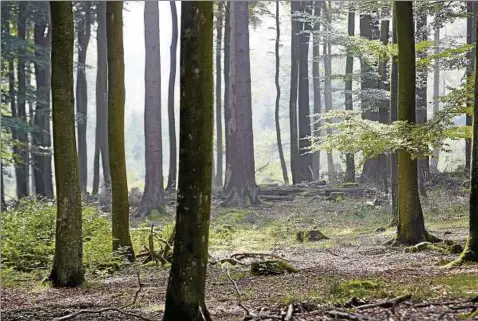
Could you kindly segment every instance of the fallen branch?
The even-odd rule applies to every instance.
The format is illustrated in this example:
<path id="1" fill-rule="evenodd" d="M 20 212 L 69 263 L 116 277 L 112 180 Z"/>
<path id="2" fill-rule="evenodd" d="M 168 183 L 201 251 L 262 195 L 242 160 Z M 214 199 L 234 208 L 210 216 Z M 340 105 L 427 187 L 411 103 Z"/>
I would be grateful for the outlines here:
<path id="1" fill-rule="evenodd" d="M 293 306 L 291 303 L 288 307 L 288 309 L 286 314 L 284 318 L 284 321 L 290 321 L 292 319 L 293 315 Z"/>
<path id="2" fill-rule="evenodd" d="M 333 310 L 334 311 L 328 311 L 327 314 L 331 317 L 335 319 L 339 319 L 339 318 L 348 320 L 352 320 L 357 321 L 362 320 L 362 318 L 360 315 Z"/>
<path id="3" fill-rule="evenodd" d="M 378 307 L 387 308 L 394 307 L 401 303 L 410 299 L 411 299 L 411 294 L 407 294 L 407 295 L 400 296 L 391 300 L 389 300 L 377 303 L 371 304 L 367 304 L 356 307 L 355 308 L 356 310 L 360 310 Z"/>

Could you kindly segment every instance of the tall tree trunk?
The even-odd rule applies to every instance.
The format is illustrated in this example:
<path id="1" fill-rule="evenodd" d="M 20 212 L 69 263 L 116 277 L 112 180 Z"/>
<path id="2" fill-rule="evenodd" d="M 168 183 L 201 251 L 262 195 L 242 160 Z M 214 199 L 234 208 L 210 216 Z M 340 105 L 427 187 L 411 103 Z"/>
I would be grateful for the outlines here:
<path id="1" fill-rule="evenodd" d="M 389 125 L 398 120 L 398 55 L 393 55 L 392 59 L 390 81 L 390 102 Z M 392 151 L 390 157 L 391 184 L 392 204 L 392 219 L 389 226 L 396 226 L 398 223 L 398 175 L 397 152 Z M 396 10 L 393 8 L 392 29 L 392 40 L 393 44 L 397 45 L 397 31 Z"/>
<path id="2" fill-rule="evenodd" d="M 332 99 L 332 66 L 331 47 L 331 43 L 330 36 L 331 30 L 330 28 L 332 20 L 331 15 L 331 4 L 329 0 L 327 8 L 326 2 L 323 3 L 324 15 L 326 20 L 325 35 L 325 39 L 323 44 L 324 66 L 324 102 L 326 112 L 331 110 L 333 102 Z M 327 157 L 328 173 L 329 181 L 335 180 L 335 175 L 336 171 L 332 152 L 328 152 Z M 327 130 L 327 135 L 331 134 L 331 130 Z"/>
<path id="3" fill-rule="evenodd" d="M 15 149 L 15 154 L 18 159 L 15 167 L 17 190 L 17 196 L 19 199 L 29 195 L 29 162 L 28 139 L 28 132 L 25 130 L 19 130 L 17 138 L 20 146 Z M 28 126 L 27 122 L 26 107 L 27 86 L 26 79 L 26 53 L 24 49 L 20 49 L 17 65 L 18 85 L 17 108 L 17 112 L 16 116 L 23 125 Z M 28 2 L 19 2 L 19 8 L 17 25 L 18 37 L 23 40 L 26 40 L 26 28 L 27 20 Z"/>
<path id="4" fill-rule="evenodd" d="M 292 180 L 293 184 L 300 183 L 300 155 L 298 137 L 298 121 L 297 108 L 298 86 L 299 62 L 299 34 L 300 23 L 294 14 L 300 10 L 300 1 L 292 1 L 291 4 L 291 67 L 290 88 L 289 116 L 290 124 L 290 161 Z"/>
<path id="5" fill-rule="evenodd" d="M 346 66 L 345 96 L 345 110 L 353 110 L 353 94 L 352 90 L 353 78 L 353 65 L 354 59 L 353 54 L 350 50 L 347 51 Z M 355 163 L 354 154 L 350 153 L 346 153 L 346 167 L 344 181 L 347 182 L 355 182 Z M 348 25 L 348 36 L 355 36 L 355 10 L 353 2 L 349 0 Z"/>
<path id="6" fill-rule="evenodd" d="M 112 191 L 112 223 L 113 251 L 118 251 L 121 247 L 125 252 L 127 257 L 130 261 L 135 259 L 129 229 L 129 205 L 125 155 L 124 132 L 124 114 L 125 96 L 124 73 L 123 30 L 123 21 L 122 17 L 123 1 L 109 1 L 107 4 L 107 40 L 108 84 L 108 144 L 110 160 L 110 164 Z"/>
<path id="7" fill-rule="evenodd" d="M 34 31 L 34 39 L 36 47 L 35 56 L 37 60 L 46 60 L 48 64 L 35 63 L 35 70 L 36 92 L 37 97 L 34 121 L 36 131 L 33 136 L 33 143 L 36 151 L 33 155 L 34 173 L 37 194 L 48 199 L 53 199 L 53 193 L 51 143 L 50 116 L 50 77 L 50 42 L 51 32 L 49 29 L 45 35 L 49 22 L 49 15 L 44 19 L 35 22 Z M 49 12 L 49 7 L 48 3 L 39 3 L 38 6 L 44 6 L 47 12 Z"/>
<path id="8" fill-rule="evenodd" d="M 223 140 L 222 133 L 223 135 L 222 126 L 222 94 L 221 90 L 222 86 L 222 69 L 221 62 L 223 18 L 223 12 L 224 4 L 221 0 L 217 5 L 216 26 L 216 89 L 216 161 L 216 165 L 215 186 L 222 187 L 223 183 Z"/>
<path id="9" fill-rule="evenodd" d="M 172 37 L 170 49 L 170 69 L 168 89 L 168 119 L 169 141 L 169 167 L 168 180 L 166 190 L 174 190 L 176 187 L 177 165 L 177 152 L 175 116 L 174 105 L 176 70 L 176 60 L 178 36 L 178 21 L 175 1 L 170 1 L 171 12 L 172 16 Z"/>
<path id="10" fill-rule="evenodd" d="M 416 69 L 415 46 L 413 15 L 413 5 L 412 1 L 395 1 L 394 4 L 396 12 L 397 26 L 398 60 L 398 120 L 406 121 L 412 124 L 416 122 L 415 104 L 416 86 Z M 435 241 L 436 239 L 427 233 L 425 229 L 424 220 L 418 189 L 417 172 L 417 160 L 412 158 L 410 153 L 406 150 L 402 149 L 398 151 L 398 197 L 399 219 L 397 227 L 397 242 L 411 245 L 426 241 Z"/>
<path id="11" fill-rule="evenodd" d="M 301 31 L 299 35 L 299 76 L 298 111 L 299 133 L 299 143 L 300 163 L 299 167 L 300 171 L 300 180 L 308 182 L 313 180 L 312 165 L 312 155 L 310 152 L 310 140 L 307 138 L 311 136 L 310 108 L 309 103 L 309 87 L 308 64 L 309 48 L 311 27 L 310 23 L 305 22 L 301 24 Z M 312 14 L 311 2 L 307 1 L 302 1 L 302 13 Z"/>
<path id="12" fill-rule="evenodd" d="M 467 15 L 468 13 L 467 22 L 467 44 L 474 44 L 476 36 L 475 23 L 474 25 L 475 19 L 476 7 L 478 7 L 475 3 L 471 2 L 467 2 Z M 465 139 L 465 169 L 466 173 L 470 173 L 471 163 L 471 157 L 472 143 L 470 139 Z M 467 83 L 472 76 L 474 69 L 474 63 L 475 65 L 474 56 L 474 49 L 468 53 L 468 62 L 466 70 Z M 466 114 L 466 126 L 472 126 L 472 117 Z M 471 99 L 467 99 L 467 106 L 469 107 L 473 106 L 473 102 Z"/>
<path id="13" fill-rule="evenodd" d="M 87 110 L 88 100 L 86 74 L 86 59 L 90 36 L 90 31 L 92 22 L 90 10 L 91 5 L 91 1 L 84 1 L 80 4 L 81 10 L 79 8 L 77 22 L 78 59 L 76 92 L 76 108 L 78 148 L 79 170 L 82 192 L 86 192 L 87 188 L 87 179 L 88 175 L 87 168 L 87 138 L 86 134 L 87 126 Z"/>
<path id="14" fill-rule="evenodd" d="M 230 116 L 227 133 L 230 150 L 230 158 L 227 166 L 224 192 L 228 199 L 225 205 L 241 207 L 259 202 L 255 177 L 255 171 L 252 118 L 251 83 L 249 47 L 249 13 L 248 2 L 244 1 L 230 2 L 231 28 L 230 51 L 229 102 L 228 107 Z"/>
<path id="15" fill-rule="evenodd" d="M 211 321 L 204 299 L 206 272 L 208 257 L 208 245 L 210 216 L 213 143 L 213 2 L 181 2 L 181 45 L 180 66 L 185 72 L 181 73 L 180 127 L 180 143 L 178 189 L 178 201 L 176 217 L 176 230 L 174 242 L 173 262 L 171 268 L 166 295 L 165 311 L 163 321 L 181 320 L 196 321 Z M 231 2 L 232 7 L 236 4 Z"/>
<path id="16" fill-rule="evenodd" d="M 428 103 L 427 92 L 427 87 L 428 67 L 422 67 L 418 68 L 417 101 L 416 111 L 417 123 L 425 123 L 427 120 L 427 107 Z M 424 186 L 424 182 L 429 172 L 429 160 L 427 156 L 418 160 L 418 169 L 419 191 L 421 196 L 426 197 L 426 191 Z M 425 11 L 418 14 L 416 18 L 417 39 L 419 42 L 428 40 L 427 21 L 427 12 Z M 418 58 L 425 58 L 428 53 L 424 52 L 422 53 L 418 53 Z"/>
<path id="17" fill-rule="evenodd" d="M 162 164 L 162 137 L 161 114 L 161 75 L 160 52 L 159 13 L 157 2 L 146 1 L 144 8 L 145 38 L 145 100 L 144 125 L 145 141 L 145 162 L 146 166 L 145 179 L 145 187 L 141 202 L 136 215 L 143 217 L 151 215 L 152 211 L 165 212 Z"/>
<path id="18" fill-rule="evenodd" d="M 276 10 L 275 14 L 276 28 L 275 55 L 275 82 L 276 90 L 275 113 L 275 122 L 277 142 L 278 149 L 281 167 L 284 184 L 289 185 L 289 180 L 283 151 L 281 135 L 280 122 L 280 97 L 281 93 L 279 80 L 280 62 L 279 48 L 280 46 L 280 20 L 279 11 L 280 3 L 276 1 Z"/>
<path id="19" fill-rule="evenodd" d="M 433 115 L 435 116 L 439 111 L 440 79 L 440 63 L 439 59 L 435 59 L 433 67 L 434 72 L 433 73 Z M 440 45 L 440 31 L 441 27 L 438 23 L 434 29 L 434 53 L 435 55 L 439 54 L 440 50 L 439 43 Z M 435 148 L 433 152 L 433 157 L 430 158 L 430 171 L 438 172 L 439 150 L 438 148 Z"/>
<path id="20" fill-rule="evenodd" d="M 224 118 L 225 138 L 226 170 L 228 165 L 231 161 L 231 154 L 230 141 L 227 133 L 229 132 L 229 125 L 231 117 L 230 113 L 229 104 L 229 85 L 230 53 L 230 49 L 231 29 L 230 22 L 231 18 L 230 11 L 230 2 L 225 0 L 225 10 L 224 33 L 224 98 L 223 102 L 224 106 Z"/>
<path id="21" fill-rule="evenodd" d="M 316 115 L 320 114 L 322 110 L 321 101 L 320 67 L 320 29 L 321 23 L 318 21 L 314 23 L 313 44 L 313 58 L 312 67 L 313 83 L 314 105 L 314 114 Z M 318 180 L 320 179 L 320 150 L 313 153 L 313 170 L 315 179 Z M 314 16 L 319 20 L 320 20 L 322 1 L 314 1 Z M 316 116 L 314 118 L 313 137 L 320 137 L 320 124 Z"/>
<path id="22" fill-rule="evenodd" d="M 75 132 L 73 76 L 74 35 L 72 1 L 50 1 L 52 34 L 51 63 L 52 67 L 51 76 L 52 100 L 53 134 L 56 185 L 57 197 L 57 210 L 55 251 L 53 267 L 49 278 L 54 286 L 63 286 L 74 287 L 84 282 L 84 271 L 82 259 L 82 229 L 81 192 L 78 171 Z"/>
<path id="23" fill-rule="evenodd" d="M 4 184 L 4 175 L 3 168 L 3 164 L 0 160 L 0 181 L 1 179 L 0 186 L 0 210 L 3 211 L 6 209 L 5 191 Z"/>

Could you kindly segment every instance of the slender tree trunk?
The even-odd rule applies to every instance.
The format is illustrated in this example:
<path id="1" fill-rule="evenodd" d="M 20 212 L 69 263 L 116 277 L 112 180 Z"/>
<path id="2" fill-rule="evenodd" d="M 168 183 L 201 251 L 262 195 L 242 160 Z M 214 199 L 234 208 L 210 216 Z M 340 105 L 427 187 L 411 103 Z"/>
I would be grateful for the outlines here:
<path id="1" fill-rule="evenodd" d="M 300 1 L 292 1 L 291 4 L 291 67 L 290 90 L 289 116 L 290 122 L 290 144 L 291 148 L 290 155 L 290 161 L 292 180 L 293 184 L 300 183 L 300 157 L 298 137 L 298 121 L 297 108 L 298 86 L 299 62 L 299 35 L 298 37 L 300 23 L 294 14 L 300 10 Z"/>
<path id="2" fill-rule="evenodd" d="M 314 23 L 313 44 L 313 58 L 312 66 L 313 82 L 314 104 L 314 114 L 316 115 L 320 114 L 322 110 L 321 101 L 320 61 L 320 29 L 321 23 L 319 22 Z M 313 170 L 315 179 L 318 180 L 320 179 L 320 151 L 316 151 L 313 155 Z M 314 16 L 319 20 L 320 20 L 322 1 L 314 1 Z M 315 116 L 314 118 L 313 137 L 320 137 L 320 124 Z"/>
<path id="3" fill-rule="evenodd" d="M 231 28 L 230 51 L 230 65 L 229 102 L 228 107 L 230 116 L 227 133 L 230 150 L 230 161 L 227 166 L 224 193 L 228 198 L 226 205 L 240 207 L 258 203 L 257 187 L 255 179 L 255 171 L 252 118 L 251 83 L 249 47 L 249 13 L 248 2 L 244 1 L 230 2 Z"/>
<path id="4" fill-rule="evenodd" d="M 81 4 L 81 9 L 78 13 L 77 24 L 78 58 L 76 93 L 76 108 L 78 148 L 79 169 L 82 192 L 86 192 L 87 188 L 87 179 L 88 175 L 87 168 L 87 138 L 86 134 L 87 126 L 87 112 L 88 100 L 86 74 L 86 63 L 87 49 L 89 44 L 91 24 L 92 24 L 90 11 L 91 1 L 83 1 Z"/>
<path id="5" fill-rule="evenodd" d="M 440 63 L 439 59 L 434 59 L 433 76 L 433 111 L 434 117 L 439 111 L 440 79 Z M 430 158 L 430 171 L 434 172 L 438 172 L 439 150 L 438 148 L 435 148 L 433 152 L 433 157 Z M 434 54 L 437 55 L 440 51 L 439 45 L 440 43 L 440 25 L 436 25 L 434 29 Z"/>
<path id="6" fill-rule="evenodd" d="M 467 2 L 467 15 L 468 13 L 467 22 L 467 44 L 473 44 L 476 37 L 476 33 L 474 21 L 475 7 L 478 7 L 472 2 Z M 471 162 L 471 157 L 472 143 L 470 139 L 465 139 L 465 172 L 470 174 Z M 466 70 L 467 83 L 472 76 L 474 69 L 474 52 L 470 51 L 467 56 L 468 56 L 468 62 Z M 466 115 L 466 126 L 472 126 L 473 121 L 471 115 Z M 471 99 L 467 99 L 467 106 L 469 107 L 473 106 L 473 102 Z"/>
<path id="7" fill-rule="evenodd" d="M 398 120 L 398 56 L 394 55 L 392 58 L 390 82 L 390 104 L 389 123 L 391 124 Z M 390 226 L 396 226 L 398 223 L 398 175 L 397 152 L 392 151 L 390 157 L 391 181 L 392 207 L 392 218 Z M 394 8 L 393 12 L 392 27 L 392 40 L 393 44 L 397 45 L 396 20 L 396 11 Z"/>
<path id="8" fill-rule="evenodd" d="M 353 110 L 353 94 L 352 90 L 353 78 L 353 66 L 354 58 L 352 52 L 348 51 L 346 61 L 346 71 L 345 92 L 345 110 Z M 346 182 L 355 182 L 355 163 L 354 154 L 348 153 L 346 155 L 346 168 L 344 180 Z M 348 25 L 348 36 L 355 36 L 355 11 L 354 4 L 349 0 Z"/>
<path id="9" fill-rule="evenodd" d="M 177 165 L 176 129 L 175 124 L 174 97 L 176 73 L 176 60 L 178 36 L 178 21 L 175 1 L 170 1 L 171 12 L 172 16 L 172 37 L 170 49 L 170 69 L 168 89 L 168 119 L 169 141 L 169 167 L 168 180 L 166 190 L 174 190 L 176 187 Z"/>
<path id="10" fill-rule="evenodd" d="M 216 90 L 216 163 L 215 186 L 219 187 L 223 187 L 223 152 L 222 109 L 222 64 L 221 66 L 222 49 L 223 15 L 224 3 L 221 1 L 217 3 L 216 26 L 216 57 L 215 55 L 216 63 L 216 84 L 215 82 Z"/>
<path id="11" fill-rule="evenodd" d="M 180 66 L 185 72 L 181 73 L 180 128 L 180 142 L 178 192 L 178 203 L 176 217 L 176 228 L 173 258 L 166 296 L 165 311 L 163 321 L 181 320 L 196 321 L 207 321 L 211 319 L 204 300 L 206 272 L 208 260 L 208 247 L 210 212 L 213 151 L 213 16 L 213 2 L 191 2 L 181 2 L 181 45 Z"/>
<path id="12" fill-rule="evenodd" d="M 299 145 L 300 163 L 299 168 L 301 181 L 305 181 L 308 182 L 313 180 L 312 163 L 312 155 L 310 152 L 310 140 L 307 138 L 311 136 L 310 108 L 309 103 L 309 91 L 308 60 L 309 54 L 310 34 L 311 28 L 310 23 L 305 22 L 301 24 L 301 32 L 299 35 L 299 79 L 298 83 L 299 87 L 298 100 L 298 111 L 299 133 Z M 311 3 L 308 1 L 302 1 L 302 13 L 312 14 Z"/>
<path id="13" fill-rule="evenodd" d="M 125 97 L 124 74 L 123 31 L 123 21 L 122 17 L 123 1 L 109 1 L 107 4 L 107 38 L 108 84 L 108 142 L 110 161 L 111 180 L 112 188 L 112 223 L 113 251 L 118 251 L 122 247 L 130 261 L 135 259 L 129 229 L 129 205 L 125 155 L 124 132 L 124 113 Z"/>
<path id="14" fill-rule="evenodd" d="M 417 106 L 416 111 L 417 123 L 425 123 L 427 120 L 427 107 L 428 103 L 427 92 L 427 87 L 428 67 L 418 68 L 417 101 Z M 429 172 L 429 160 L 427 156 L 418 160 L 418 168 L 419 190 L 421 197 L 427 197 L 424 185 L 425 180 Z M 428 41 L 427 20 L 427 12 L 424 12 L 417 15 L 416 21 L 417 37 L 418 41 Z M 422 58 L 426 57 L 426 52 L 418 53 L 418 57 Z"/>
<path id="15" fill-rule="evenodd" d="M 415 39 L 413 19 L 413 5 L 412 1 L 395 1 L 394 4 L 396 12 L 397 26 L 398 60 L 398 120 L 407 121 L 413 125 L 416 121 L 415 105 L 416 85 L 416 69 L 415 46 Z M 426 241 L 435 241 L 436 239 L 427 233 L 425 229 L 424 220 L 418 189 L 417 170 L 417 160 L 412 158 L 410 153 L 402 148 L 398 153 L 398 200 L 399 218 L 397 228 L 397 242 L 411 245 Z"/>
<path id="16" fill-rule="evenodd" d="M 0 181 L 1 179 L 0 186 L 0 210 L 3 211 L 6 209 L 5 191 L 4 184 L 4 175 L 3 168 L 3 164 L 0 160 Z"/>
<path id="17" fill-rule="evenodd" d="M 275 54 L 275 83 L 276 89 L 275 114 L 275 123 L 276 129 L 277 143 L 283 178 L 284 184 L 289 185 L 289 180 L 283 151 L 281 135 L 280 122 L 280 97 L 281 93 L 279 80 L 280 60 L 279 50 L 280 44 L 280 20 L 279 11 L 280 3 L 276 1 L 276 10 L 275 14 L 276 26 L 276 31 Z"/>
<path id="18" fill-rule="evenodd" d="M 146 1 L 144 9 L 145 37 L 145 52 L 146 56 L 145 61 L 145 111 L 144 116 L 145 132 L 145 162 L 146 166 L 145 181 L 145 187 L 141 202 L 136 215 L 143 217 L 151 215 L 152 211 L 165 212 L 162 164 L 162 137 L 161 114 L 161 75 L 160 52 L 159 15 L 158 3 L 154 1 Z"/>
<path id="19" fill-rule="evenodd" d="M 231 118 L 229 107 L 229 83 L 230 51 L 230 47 L 231 29 L 230 22 L 231 18 L 230 11 L 230 2 L 226 0 L 225 5 L 225 11 L 224 34 L 224 98 L 223 102 L 224 106 L 224 120 L 225 136 L 226 170 L 228 165 L 231 161 L 231 154 L 230 141 L 227 133 L 229 132 L 229 125 Z"/>
<path id="20" fill-rule="evenodd" d="M 73 22 L 72 1 L 50 1 L 51 10 L 52 40 L 51 58 L 52 70 L 51 76 L 52 98 L 53 134 L 57 203 L 57 213 L 56 228 L 55 251 L 53 267 L 49 278 L 54 286 L 63 286 L 74 287 L 84 282 L 84 271 L 82 259 L 82 229 L 81 192 L 78 171 L 75 132 L 73 78 L 74 32 Z"/>
<path id="21" fill-rule="evenodd" d="M 28 132 L 24 130 L 19 130 L 17 138 L 21 146 L 14 151 L 17 158 L 15 169 L 17 189 L 17 196 L 19 199 L 29 195 L 29 162 L 28 139 Z M 17 116 L 20 122 L 27 126 L 26 103 L 27 88 L 26 77 L 26 53 L 24 49 L 20 49 L 17 65 L 18 84 L 17 107 Z M 18 37 L 23 40 L 26 40 L 26 28 L 27 20 L 28 2 L 19 2 L 19 8 L 17 25 Z"/>
<path id="22" fill-rule="evenodd" d="M 33 143 L 36 150 L 33 156 L 34 172 L 36 187 L 36 194 L 48 199 L 53 199 L 52 162 L 50 119 L 50 77 L 50 49 L 51 33 L 50 29 L 45 35 L 46 30 L 49 25 L 49 16 L 44 20 L 35 21 L 34 32 L 34 38 L 36 47 L 35 56 L 37 60 L 46 60 L 48 64 L 35 63 L 35 70 L 36 92 L 37 97 L 34 123 L 37 131 L 33 137 Z M 39 3 L 38 5 L 44 6 L 47 12 L 49 12 L 49 3 Z"/>

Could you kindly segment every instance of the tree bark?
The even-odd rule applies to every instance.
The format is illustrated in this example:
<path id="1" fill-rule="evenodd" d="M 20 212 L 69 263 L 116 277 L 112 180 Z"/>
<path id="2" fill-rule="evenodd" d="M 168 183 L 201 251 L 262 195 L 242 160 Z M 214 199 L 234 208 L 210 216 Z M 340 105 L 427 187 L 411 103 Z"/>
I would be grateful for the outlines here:
<path id="1" fill-rule="evenodd" d="M 78 172 L 75 131 L 73 79 L 74 32 L 73 21 L 72 2 L 62 2 L 50 1 L 52 37 L 51 61 L 52 67 L 51 77 L 52 97 L 53 134 L 57 203 L 57 211 L 55 249 L 53 267 L 49 278 L 54 286 L 74 287 L 84 282 L 84 271 L 82 259 L 82 230 L 81 191 Z"/>
<path id="2" fill-rule="evenodd" d="M 438 113 L 440 104 L 439 105 L 440 85 L 440 63 L 439 59 L 434 59 L 433 76 L 433 114 L 434 116 Z M 438 172 L 439 153 L 439 149 L 435 148 L 433 152 L 433 157 L 430 158 L 430 170 L 434 172 Z M 441 26 L 437 24 L 434 29 L 434 54 L 437 55 L 440 51 L 439 45 L 440 41 L 440 32 Z"/>
<path id="3" fill-rule="evenodd" d="M 391 124 L 398 120 L 398 56 L 394 55 L 392 58 L 390 82 L 390 104 L 389 123 Z M 396 226 L 398 223 L 398 175 L 397 152 L 392 151 L 390 157 L 391 184 L 392 204 L 392 220 L 390 224 L 392 226 Z M 392 40 L 393 44 L 397 45 L 396 20 L 396 11 L 394 8 L 393 12 L 392 25 Z"/>
<path id="4" fill-rule="evenodd" d="M 177 53 L 178 31 L 177 11 L 175 1 L 170 1 L 171 12 L 172 16 L 172 37 L 170 49 L 170 69 L 168 89 L 168 119 L 169 141 L 169 167 L 168 180 L 166 190 L 172 190 L 176 189 L 177 163 L 177 152 L 175 116 L 174 105 L 176 70 L 176 57 Z"/>
<path id="5" fill-rule="evenodd" d="M 345 110 L 353 110 L 353 93 L 352 89 L 353 79 L 353 64 L 354 60 L 353 53 L 348 50 L 347 55 L 346 61 L 346 65 L 345 98 Z M 346 167 L 344 181 L 347 182 L 355 182 L 355 163 L 354 154 L 350 153 L 346 153 Z M 348 25 L 348 36 L 355 36 L 355 11 L 354 4 L 349 0 Z"/>
<path id="6" fill-rule="evenodd" d="M 244 1 L 230 2 L 231 25 L 229 83 L 229 121 L 227 134 L 230 151 L 230 157 L 227 164 L 224 194 L 228 197 L 227 205 L 240 207 L 259 202 L 255 177 L 255 170 L 253 136 L 252 119 L 251 84 L 249 45 L 249 19 L 248 2 Z"/>
<path id="7" fill-rule="evenodd" d="M 129 230 L 129 205 L 125 155 L 124 132 L 124 113 L 125 97 L 124 74 L 123 28 L 123 21 L 122 17 L 123 1 L 107 1 L 107 44 L 108 78 L 108 144 L 110 159 L 110 164 L 112 191 L 112 223 L 113 251 L 124 250 L 127 258 L 132 261 L 135 258 Z"/>
<path id="8" fill-rule="evenodd" d="M 282 144 L 280 124 L 280 100 L 281 92 L 279 80 L 280 62 L 279 48 L 280 46 L 280 18 L 279 13 L 280 3 L 276 2 L 275 20 L 276 24 L 276 30 L 275 53 L 275 82 L 276 90 L 275 113 L 275 122 L 277 142 L 279 156 L 284 184 L 289 185 L 289 180 L 284 155 Z"/>
<path id="9" fill-rule="evenodd" d="M 87 180 L 88 176 L 87 167 L 87 138 L 86 134 L 87 126 L 87 112 L 88 100 L 86 74 L 86 60 L 87 50 L 89 43 L 91 26 L 92 22 L 90 10 L 91 5 L 91 1 L 84 1 L 79 4 L 78 12 L 77 25 L 78 59 L 76 93 L 76 108 L 78 148 L 80 182 L 82 190 L 85 193 L 87 189 Z"/>
<path id="10" fill-rule="evenodd" d="M 221 64 L 222 48 L 223 19 L 223 10 L 224 4 L 221 0 L 217 5 L 216 26 L 216 85 L 216 155 L 216 165 L 215 186 L 219 187 L 223 187 L 223 153 L 222 108 L 222 68 Z"/>
<path id="11" fill-rule="evenodd" d="M 406 121 L 412 124 L 416 123 L 416 101 L 415 97 L 416 93 L 416 69 L 415 46 L 415 39 L 413 17 L 413 5 L 412 1 L 394 1 L 394 9 L 396 10 L 397 28 L 398 58 L 398 120 Z M 397 228 L 397 242 L 410 245 L 425 241 L 433 241 L 433 238 L 429 235 L 425 229 L 424 220 L 418 189 L 417 172 L 417 160 L 412 158 L 408 151 L 401 149 L 398 153 L 398 200 L 399 218 Z"/>
<path id="12" fill-rule="evenodd" d="M 33 143 L 35 151 L 33 154 L 34 174 L 36 189 L 36 194 L 47 199 L 53 199 L 52 162 L 50 119 L 50 93 L 51 89 L 50 85 L 51 77 L 50 67 L 51 63 L 50 50 L 51 32 L 49 29 L 45 35 L 49 23 L 49 14 L 44 18 L 35 22 L 34 31 L 34 39 L 36 47 L 35 56 L 37 60 L 47 60 L 48 64 L 35 63 L 35 70 L 36 92 L 37 97 L 35 114 L 34 119 L 36 130 L 33 136 Z M 49 13 L 49 7 L 48 3 L 39 3 L 38 5 L 45 9 Z"/>
<path id="13" fill-rule="evenodd" d="M 300 10 L 300 1 L 292 1 L 291 4 L 291 67 L 290 88 L 289 109 L 290 131 L 290 161 L 292 180 L 293 184 L 300 183 L 300 155 L 298 137 L 298 121 L 297 108 L 298 86 L 299 62 L 299 39 L 298 32 L 299 34 L 300 23 L 294 14 Z"/>
<path id="14" fill-rule="evenodd" d="M 476 37 L 475 23 L 476 17 L 476 8 L 478 7 L 475 3 L 471 2 L 467 2 L 467 15 L 468 13 L 467 22 L 467 44 L 474 44 Z M 471 162 L 471 157 L 472 143 L 470 139 L 465 139 L 465 172 L 470 174 Z M 474 63 L 475 65 L 474 56 L 474 49 L 467 54 L 469 61 L 467 65 L 466 71 L 467 83 L 471 77 L 474 70 Z M 471 116 L 466 115 L 466 126 L 472 126 L 473 122 Z M 467 99 L 467 107 L 473 106 L 473 102 L 471 99 Z"/>
<path id="15" fill-rule="evenodd" d="M 211 195 L 211 188 L 213 153 L 213 25 L 213 2 L 191 2 L 181 2 L 181 44 L 180 65 L 182 71 L 180 79 L 180 143 L 178 189 L 178 201 L 176 217 L 176 231 L 174 241 L 173 263 L 171 267 L 166 296 L 165 310 L 163 321 L 181 320 L 196 321 L 211 321 L 204 299 L 206 274 L 208 259 L 208 247 Z M 231 2 L 232 7 L 236 4 Z"/>
<path id="16" fill-rule="evenodd" d="M 224 106 L 224 117 L 225 139 L 226 169 L 231 160 L 231 155 L 230 140 L 227 133 L 229 132 L 229 125 L 231 118 L 229 106 L 229 82 L 230 56 L 230 47 L 231 29 L 230 22 L 231 18 L 230 11 L 230 2 L 226 0 L 225 5 L 225 11 L 224 34 L 224 98 L 223 102 Z"/>
<path id="17" fill-rule="evenodd" d="M 313 83 L 314 105 L 314 114 L 317 115 L 322 112 L 321 97 L 320 65 L 320 30 L 321 22 L 314 22 L 313 45 L 313 58 L 312 67 Z M 313 170 L 315 179 L 318 180 L 320 179 L 320 151 L 316 151 L 313 155 Z M 322 1 L 314 1 L 314 16 L 319 20 L 320 20 Z M 320 137 L 320 124 L 315 116 L 314 118 L 313 135 L 315 137 Z"/>
<path id="18" fill-rule="evenodd" d="M 141 202 L 136 215 L 141 217 L 150 216 L 152 211 L 165 212 L 165 207 L 163 183 L 162 160 L 162 137 L 161 114 L 161 75 L 160 52 L 159 11 L 157 2 L 146 1 L 144 6 L 145 42 L 145 110 L 144 114 L 145 152 L 145 163 L 146 167 L 145 176 L 145 187 Z"/>

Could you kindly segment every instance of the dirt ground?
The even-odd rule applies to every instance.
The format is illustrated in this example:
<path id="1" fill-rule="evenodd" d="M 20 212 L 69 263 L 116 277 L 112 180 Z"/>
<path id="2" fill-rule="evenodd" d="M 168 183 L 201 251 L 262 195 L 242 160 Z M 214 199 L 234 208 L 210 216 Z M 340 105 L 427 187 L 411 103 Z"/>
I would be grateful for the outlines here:
<path id="1" fill-rule="evenodd" d="M 212 216 L 210 251 L 212 261 L 239 252 L 267 252 L 283 257 L 300 271 L 296 273 L 264 276 L 251 276 L 248 266 L 235 267 L 214 265 L 209 267 L 206 288 L 206 303 L 214 320 L 244 320 L 247 310 L 258 319 L 285 320 L 452 320 L 477 319 L 478 304 L 471 299 L 478 297 L 478 265 L 467 265 L 452 269 L 443 268 L 444 264 L 456 258 L 457 254 L 446 254 L 436 251 L 405 253 L 404 248 L 383 245 L 394 236 L 394 228 L 385 228 L 390 220 L 390 207 L 386 200 L 378 205 L 375 195 L 346 196 L 346 200 L 328 201 L 313 190 L 302 190 L 293 194 L 293 200 L 271 201 L 260 206 L 238 210 L 221 208 L 215 203 Z M 1 302 L 2 320 L 50 320 L 82 310 L 98 310 L 108 308 L 120 308 L 130 304 L 139 292 L 135 304 L 119 311 L 106 311 L 102 313 L 82 313 L 71 320 L 160 320 L 164 306 L 168 272 L 168 267 L 144 266 L 134 264 L 108 276 L 87 275 L 88 281 L 84 286 L 74 289 L 54 289 L 34 280 L 3 288 Z M 423 203 L 428 230 L 437 236 L 463 244 L 467 234 L 466 194 L 447 191 L 431 193 Z M 297 242 L 296 231 L 319 228 L 330 239 L 314 242 Z M 389 307 L 353 308 L 360 305 L 389 301 Z M 226 268 L 235 280 L 241 299 L 227 275 Z M 409 299 L 393 304 L 392 299 L 410 294 Z M 137 272 L 142 285 L 139 289 Z"/>

